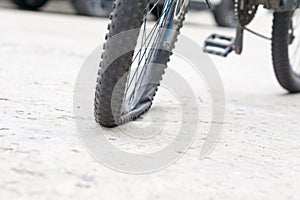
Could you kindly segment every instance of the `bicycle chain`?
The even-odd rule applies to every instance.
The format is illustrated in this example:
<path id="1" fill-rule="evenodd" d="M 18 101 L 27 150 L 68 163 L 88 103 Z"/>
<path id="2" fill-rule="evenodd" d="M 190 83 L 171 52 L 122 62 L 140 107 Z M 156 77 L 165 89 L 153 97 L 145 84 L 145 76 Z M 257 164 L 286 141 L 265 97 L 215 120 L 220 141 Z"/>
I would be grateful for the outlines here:
<path id="1" fill-rule="evenodd" d="M 240 25 L 244 27 L 245 26 L 249 24 L 254 18 L 257 11 L 258 5 L 253 4 L 247 0 L 235 0 L 235 11 L 237 19 Z M 244 4 L 244 8 L 242 8 L 242 3 Z"/>

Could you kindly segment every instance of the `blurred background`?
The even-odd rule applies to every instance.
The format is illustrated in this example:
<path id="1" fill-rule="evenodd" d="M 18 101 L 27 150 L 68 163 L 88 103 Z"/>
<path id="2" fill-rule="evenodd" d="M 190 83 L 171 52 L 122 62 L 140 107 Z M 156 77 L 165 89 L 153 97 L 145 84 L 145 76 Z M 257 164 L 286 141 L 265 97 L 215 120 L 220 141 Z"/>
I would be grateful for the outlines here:
<path id="1" fill-rule="evenodd" d="M 112 5 L 115 0 L 2 0 L 0 3 L 0 7 L 16 9 L 30 10 L 34 10 L 38 11 L 59 13 L 66 14 L 75 14 L 88 16 L 95 17 L 108 17 L 112 9 Z M 236 23 L 235 19 L 234 6 L 233 0 L 213 0 L 211 7 L 211 12 L 215 20 L 216 25 L 224 27 L 234 27 Z M 190 10 L 201 11 L 209 9 L 205 1 L 193 0 L 190 5 Z M 152 12 L 154 19 L 158 17 L 161 10 L 162 5 L 158 4 Z M 150 6 L 156 5 L 157 0 L 151 0 Z"/>

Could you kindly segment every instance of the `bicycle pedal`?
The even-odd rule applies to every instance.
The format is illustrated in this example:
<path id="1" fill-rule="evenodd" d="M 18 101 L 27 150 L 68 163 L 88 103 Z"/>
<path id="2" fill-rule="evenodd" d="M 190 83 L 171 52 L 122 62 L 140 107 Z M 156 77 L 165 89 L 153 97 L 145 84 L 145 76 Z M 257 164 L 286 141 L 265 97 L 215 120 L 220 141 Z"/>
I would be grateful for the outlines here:
<path id="1" fill-rule="evenodd" d="M 235 38 L 221 35 L 216 34 L 212 34 L 205 40 L 204 47 L 204 52 L 211 54 L 220 56 L 225 57 L 234 50 Z"/>

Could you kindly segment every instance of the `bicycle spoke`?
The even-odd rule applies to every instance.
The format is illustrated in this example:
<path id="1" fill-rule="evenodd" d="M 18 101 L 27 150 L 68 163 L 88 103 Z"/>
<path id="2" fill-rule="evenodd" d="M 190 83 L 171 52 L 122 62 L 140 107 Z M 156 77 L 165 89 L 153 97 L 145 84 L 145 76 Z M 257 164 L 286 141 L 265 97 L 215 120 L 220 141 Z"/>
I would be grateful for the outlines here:
<path id="1" fill-rule="evenodd" d="M 165 0 L 164 4 L 163 9 L 158 7 L 160 0 L 158 0 L 154 3 L 152 8 L 148 9 L 144 16 L 143 23 L 139 37 L 140 43 L 137 50 L 134 54 L 132 61 L 132 65 L 127 76 L 127 80 L 124 94 L 123 105 L 123 110 L 124 114 L 131 110 L 135 106 L 135 102 L 137 102 L 139 97 L 137 96 L 139 89 L 143 84 L 145 78 L 148 71 L 148 68 L 151 64 L 153 56 L 155 56 L 157 51 L 155 49 L 161 48 L 161 46 L 165 38 L 164 35 L 168 33 L 161 28 L 168 28 L 172 29 L 172 26 L 168 25 L 173 22 L 168 23 L 167 20 L 172 21 L 174 17 L 170 15 L 170 13 L 175 14 L 174 9 L 179 5 L 171 0 Z M 157 6 L 157 13 L 160 14 L 156 22 L 153 25 L 152 24 L 148 34 L 147 32 L 148 24 L 147 16 L 152 12 Z M 172 12 L 168 11 L 172 10 Z"/>
<path id="2" fill-rule="evenodd" d="M 157 21 L 157 22 L 154 27 L 149 34 L 146 39 L 145 43 L 141 44 L 143 45 L 146 45 L 147 50 L 148 49 L 151 43 L 153 36 L 154 32 L 156 31 L 158 26 L 160 23 L 162 16 L 164 16 L 166 14 L 166 10 L 165 10 Z M 125 93 L 126 96 L 128 91 L 128 90 L 130 87 L 133 81 L 133 78 L 132 78 L 127 87 Z M 137 58 L 141 52 L 142 50 L 143 49 L 139 49 L 139 51 L 138 51 L 136 56 L 134 57 L 132 62 L 134 62 Z M 139 66 L 140 68 L 141 61 L 140 63 L 139 61 L 138 66 L 133 75 L 133 77 L 136 76 L 136 75 L 138 71 Z M 143 59 L 146 54 L 146 50 L 142 56 Z M 149 38 L 150 36 L 150 39 L 148 43 L 148 44 L 146 44 L 147 42 Z"/>
<path id="3" fill-rule="evenodd" d="M 162 32 L 158 32 L 156 35 L 156 38 L 155 36 L 153 44 L 157 44 L 157 41 L 161 33 Z M 164 15 L 161 15 L 157 23 L 157 25 L 160 24 L 160 21 L 163 16 L 165 17 L 165 15 L 168 10 L 166 8 L 165 11 L 163 14 Z M 153 53 L 153 51 L 151 51 L 151 54 L 146 58 L 145 63 L 147 63 L 148 59 L 152 57 Z M 148 49 L 151 43 L 153 36 L 154 35 L 152 35 L 150 40 L 146 48 Z M 144 68 L 148 65 L 143 65 L 143 67 L 141 71 L 142 73 L 144 70 Z M 136 83 L 134 89 L 135 90 L 138 83 L 139 82 L 141 82 L 139 81 L 137 82 Z M 139 68 L 141 63 L 141 62 L 139 62 L 138 65 Z M 144 57 L 146 52 L 145 52 L 142 57 Z M 155 28 L 156 30 L 158 26 L 156 26 Z"/>

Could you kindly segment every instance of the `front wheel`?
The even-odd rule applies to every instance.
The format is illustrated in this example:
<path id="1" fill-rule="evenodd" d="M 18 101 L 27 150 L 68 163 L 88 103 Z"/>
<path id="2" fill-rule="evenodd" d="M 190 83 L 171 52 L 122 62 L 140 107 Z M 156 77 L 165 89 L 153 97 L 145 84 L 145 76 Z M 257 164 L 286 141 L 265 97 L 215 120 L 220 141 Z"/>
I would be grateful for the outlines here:
<path id="1" fill-rule="evenodd" d="M 144 113 L 149 110 L 161 80 L 170 57 L 185 15 L 188 5 L 182 4 L 184 1 L 172 0 L 165 0 L 162 14 L 161 14 L 156 22 L 150 22 L 148 17 L 152 11 L 149 7 L 149 0 L 117 0 L 113 6 L 113 11 L 110 17 L 109 31 L 107 35 L 99 71 L 98 75 L 95 97 L 95 118 L 98 124 L 108 127 L 113 127 L 135 119 Z"/>
<path id="2" fill-rule="evenodd" d="M 272 44 L 272 51 L 273 63 L 276 76 L 281 86 L 290 92 L 294 93 L 296 92 L 300 92 L 300 57 L 299 53 L 300 41 L 300 20 L 299 22 L 300 16 L 299 8 L 291 12 L 275 12 L 273 21 Z"/>

